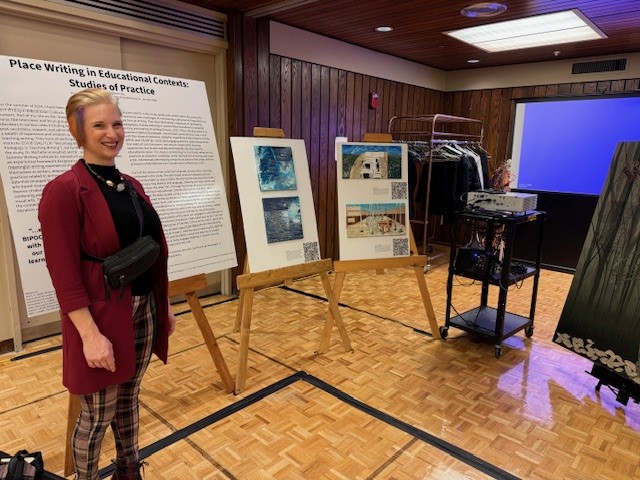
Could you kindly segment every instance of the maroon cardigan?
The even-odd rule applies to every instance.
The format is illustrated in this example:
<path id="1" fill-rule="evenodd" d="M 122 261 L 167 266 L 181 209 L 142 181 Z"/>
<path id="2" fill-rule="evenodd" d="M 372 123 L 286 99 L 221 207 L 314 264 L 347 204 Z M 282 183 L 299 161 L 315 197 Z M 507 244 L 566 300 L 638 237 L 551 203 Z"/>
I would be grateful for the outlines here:
<path id="1" fill-rule="evenodd" d="M 118 290 L 112 290 L 107 301 L 100 263 L 81 259 L 81 250 L 98 257 L 106 257 L 120 250 L 118 235 L 107 203 L 97 183 L 80 160 L 68 171 L 49 182 L 44 189 L 39 207 L 39 215 L 46 262 L 59 303 L 62 322 L 63 354 L 63 384 L 73 394 L 86 394 L 98 391 L 110 385 L 120 384 L 133 376 L 135 367 L 134 335 L 132 321 L 131 289 L 127 286 L 122 299 Z M 103 368 L 90 368 L 84 356 L 81 339 L 67 313 L 83 307 L 88 307 L 101 333 L 113 343 L 116 369 L 113 373 Z M 167 243 L 162 232 L 160 255 L 154 267 L 154 284 L 153 291 L 156 302 L 156 331 L 153 351 L 163 362 L 167 363 L 168 347 L 168 314 Z M 142 199 L 150 203 L 140 183 L 131 177 L 127 176 Z"/>

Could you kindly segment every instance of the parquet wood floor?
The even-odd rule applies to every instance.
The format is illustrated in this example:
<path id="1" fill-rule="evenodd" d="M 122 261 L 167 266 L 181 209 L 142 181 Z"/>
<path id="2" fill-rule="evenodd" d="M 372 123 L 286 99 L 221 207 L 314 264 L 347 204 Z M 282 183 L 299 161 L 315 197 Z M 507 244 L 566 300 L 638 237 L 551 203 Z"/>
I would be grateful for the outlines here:
<path id="1" fill-rule="evenodd" d="M 335 329 L 328 354 L 316 355 L 327 307 L 318 276 L 294 282 L 290 287 L 273 287 L 255 293 L 246 389 L 238 395 L 226 394 L 190 312 L 179 315 L 178 330 L 171 340 L 169 365 L 153 360 L 143 383 L 141 398 L 141 454 L 146 457 L 145 479 L 536 479 L 597 479 L 616 480 L 640 478 L 640 406 L 632 401 L 624 407 L 606 387 L 596 393 L 589 362 L 551 342 L 572 276 L 546 270 L 542 273 L 537 305 L 535 334 L 526 339 L 522 332 L 505 340 L 502 357 L 494 358 L 494 344 L 451 327 L 447 341 L 432 340 L 412 269 L 395 269 L 381 276 L 373 272 L 348 273 L 340 300 L 341 313 L 355 351 L 345 352 Z M 67 395 L 61 383 L 59 335 L 28 344 L 24 351 L 0 356 L 0 451 L 42 450 L 48 471 L 63 474 Z M 236 372 L 240 333 L 232 332 L 238 302 L 218 297 L 202 299 L 207 316 L 233 376 Z M 444 323 L 447 265 L 439 261 L 425 275 L 439 323 Z M 480 287 L 462 278 L 454 284 L 454 306 L 460 312 L 478 305 Z M 509 293 L 507 310 L 528 316 L 531 280 Z M 104 442 L 101 466 L 108 467 L 115 451 L 110 433 Z M 173 308 L 180 313 L 188 306 L 181 303 Z M 497 292 L 491 292 L 490 302 L 496 303 Z"/>

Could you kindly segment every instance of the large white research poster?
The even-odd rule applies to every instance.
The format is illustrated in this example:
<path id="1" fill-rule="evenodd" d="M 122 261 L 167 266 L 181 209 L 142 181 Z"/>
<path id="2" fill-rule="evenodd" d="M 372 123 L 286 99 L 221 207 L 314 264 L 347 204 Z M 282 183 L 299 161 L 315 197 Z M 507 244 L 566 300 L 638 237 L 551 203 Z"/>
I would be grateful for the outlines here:
<path id="1" fill-rule="evenodd" d="M 159 214 L 169 243 L 169 279 L 173 280 L 200 273 L 210 273 L 233 267 L 237 264 L 223 177 L 204 82 L 96 67 L 6 56 L 0 56 L 0 169 L 28 316 L 43 314 L 59 309 L 44 261 L 37 210 L 42 190 L 48 181 L 71 167 L 82 154 L 66 127 L 65 104 L 70 95 L 88 87 L 106 89 L 118 96 L 125 126 L 126 140 L 117 162 L 118 169 L 140 180 Z"/>

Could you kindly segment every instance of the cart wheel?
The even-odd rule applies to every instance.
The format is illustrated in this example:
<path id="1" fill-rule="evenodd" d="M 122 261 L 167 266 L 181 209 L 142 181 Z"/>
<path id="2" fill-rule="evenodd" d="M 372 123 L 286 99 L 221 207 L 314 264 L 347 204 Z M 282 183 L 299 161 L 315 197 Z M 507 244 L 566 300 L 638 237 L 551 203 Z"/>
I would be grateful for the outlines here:
<path id="1" fill-rule="evenodd" d="M 495 358 L 500 358 L 502 351 L 502 347 L 500 346 L 495 346 Z"/>
<path id="2" fill-rule="evenodd" d="M 446 327 L 441 327 L 443 326 L 439 327 L 439 331 L 442 339 L 446 339 L 448 335 L 448 328 Z"/>
<path id="3" fill-rule="evenodd" d="M 526 327 L 525 332 L 526 337 L 532 337 L 534 332 L 534 327 L 532 326 L 528 326 L 530 327 Z"/>

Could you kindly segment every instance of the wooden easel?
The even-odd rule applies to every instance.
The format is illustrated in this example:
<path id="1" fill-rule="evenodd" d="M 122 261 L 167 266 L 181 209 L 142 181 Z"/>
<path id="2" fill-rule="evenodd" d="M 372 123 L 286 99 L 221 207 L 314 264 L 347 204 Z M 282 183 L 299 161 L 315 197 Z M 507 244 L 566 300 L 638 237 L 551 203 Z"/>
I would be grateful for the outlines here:
<path id="1" fill-rule="evenodd" d="M 204 273 L 194 276 L 169 282 L 168 296 L 172 297 L 184 294 L 200 330 L 211 357 L 221 378 L 227 393 L 232 393 L 234 389 L 234 383 L 230 373 L 205 314 L 196 292 L 207 287 L 207 281 Z M 71 446 L 71 440 L 80 409 L 78 396 L 69 394 L 67 425 L 64 470 L 64 476 L 70 476 L 74 471 L 73 453 Z"/>
<path id="2" fill-rule="evenodd" d="M 245 387 L 251 321 L 254 290 L 258 288 L 290 282 L 295 279 L 319 274 L 328 300 L 331 317 L 327 317 L 327 322 L 331 320 L 331 325 L 325 324 L 324 331 L 331 330 L 334 320 L 340 334 L 343 346 L 347 352 L 352 350 L 346 329 L 339 312 L 337 299 L 332 289 L 327 272 L 331 271 L 333 263 L 331 259 L 325 259 L 316 261 L 253 273 L 249 273 L 249 262 L 245 261 L 243 273 L 237 277 L 237 286 L 239 290 L 239 303 L 236 318 L 235 331 L 240 330 L 240 342 L 238 368 L 236 379 L 236 393 L 242 391 Z M 280 129 L 255 127 L 253 132 L 255 137 L 285 138 L 284 131 Z"/>
<path id="3" fill-rule="evenodd" d="M 79 415 L 80 407 L 78 396 L 69 393 L 68 400 L 68 412 L 67 421 L 66 440 L 65 449 L 64 470 L 63 474 L 65 477 L 74 473 L 74 464 L 72 444 L 71 445 L 73 432 Z"/>
<path id="4" fill-rule="evenodd" d="M 382 271 L 389 268 L 399 268 L 412 267 L 414 271 L 433 338 L 437 339 L 441 338 L 429 292 L 424 276 L 424 268 L 427 264 L 427 255 L 417 255 L 418 249 L 411 229 L 409 227 L 409 235 L 411 255 L 404 257 L 394 257 L 374 259 L 334 261 L 334 272 L 336 273 L 333 290 L 338 302 L 347 272 L 370 270 Z M 327 352 L 329 345 L 333 321 L 331 310 L 328 310 L 319 352 Z M 364 133 L 363 142 L 387 143 L 392 142 L 392 135 L 384 133 Z"/>
<path id="5" fill-rule="evenodd" d="M 204 274 L 197 275 L 173 281 L 169 283 L 169 297 L 173 297 L 181 294 L 185 296 L 200 330 L 211 357 L 221 378 L 227 393 L 232 393 L 234 389 L 234 382 L 218 345 L 214 334 L 198 298 L 195 292 L 207 288 L 207 280 Z"/>

